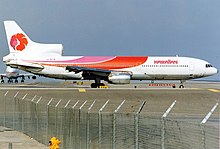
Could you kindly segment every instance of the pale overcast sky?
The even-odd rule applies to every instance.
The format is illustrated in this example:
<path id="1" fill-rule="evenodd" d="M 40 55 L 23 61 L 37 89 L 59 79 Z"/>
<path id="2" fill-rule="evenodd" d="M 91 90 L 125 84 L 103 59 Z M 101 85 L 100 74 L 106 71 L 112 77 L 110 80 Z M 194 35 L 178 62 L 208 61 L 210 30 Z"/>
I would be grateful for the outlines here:
<path id="1" fill-rule="evenodd" d="M 1 52 L 0 57 L 8 54 L 8 50 L 3 23 L 4 20 L 15 20 L 29 36 L 33 41 L 48 43 L 62 43 L 64 47 L 64 55 L 133 55 L 156 56 L 172 56 L 174 55 L 194 57 L 206 60 L 213 64 L 216 68 L 220 69 L 220 7 L 220 0 L 61 0 L 0 0 L 0 48 Z M 2 74 L 5 70 L 5 65 L 0 61 L 0 70 Z M 208 79 L 220 79 L 219 74 Z"/>

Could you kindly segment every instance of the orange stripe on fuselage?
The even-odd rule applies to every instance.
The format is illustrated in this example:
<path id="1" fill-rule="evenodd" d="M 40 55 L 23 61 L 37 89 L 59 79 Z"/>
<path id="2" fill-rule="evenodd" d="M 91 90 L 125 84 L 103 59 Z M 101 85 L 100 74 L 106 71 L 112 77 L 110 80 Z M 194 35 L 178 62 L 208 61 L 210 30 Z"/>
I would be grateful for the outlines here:
<path id="1" fill-rule="evenodd" d="M 72 63 L 65 64 L 61 63 L 57 64 L 53 63 L 42 63 L 43 65 L 52 66 L 64 67 L 69 66 L 75 66 L 91 68 L 108 69 L 118 69 L 129 68 L 137 66 L 142 64 L 146 62 L 148 58 L 149 57 L 141 57 L 137 56 L 133 57 L 129 56 L 118 56 L 108 61 L 95 63 L 86 63 L 82 64 Z"/>

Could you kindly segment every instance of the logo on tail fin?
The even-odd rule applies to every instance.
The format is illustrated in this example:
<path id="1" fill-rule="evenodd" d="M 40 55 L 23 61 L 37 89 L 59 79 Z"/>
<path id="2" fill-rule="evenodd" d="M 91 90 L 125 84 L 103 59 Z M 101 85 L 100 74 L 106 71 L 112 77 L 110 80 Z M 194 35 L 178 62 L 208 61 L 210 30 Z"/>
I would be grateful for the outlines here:
<path id="1" fill-rule="evenodd" d="M 26 37 L 22 33 L 18 33 L 16 34 L 11 37 L 10 44 L 13 48 L 14 50 L 19 51 L 23 51 L 27 45 L 28 43 L 28 41 Z"/>

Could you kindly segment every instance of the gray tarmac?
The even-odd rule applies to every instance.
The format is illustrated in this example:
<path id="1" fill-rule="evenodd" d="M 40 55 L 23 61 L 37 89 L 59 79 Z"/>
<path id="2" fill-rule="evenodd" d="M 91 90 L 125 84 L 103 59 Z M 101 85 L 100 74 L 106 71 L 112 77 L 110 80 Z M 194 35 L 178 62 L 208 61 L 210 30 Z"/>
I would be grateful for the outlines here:
<path id="1" fill-rule="evenodd" d="M 80 85 L 69 82 L 60 83 L 44 83 L 22 84 L 13 85 L 3 84 L 0 85 L 0 92 L 1 98 L 9 90 L 10 96 L 14 96 L 17 92 L 20 98 L 27 94 L 27 98 L 31 100 L 38 100 L 38 98 L 43 97 L 41 102 L 47 104 L 52 97 L 53 99 L 52 104 L 56 105 L 60 99 L 62 99 L 59 106 L 64 107 L 69 102 L 68 106 L 71 107 L 79 100 L 81 104 L 78 104 L 79 107 L 84 101 L 88 101 L 84 108 L 88 108 L 95 99 L 97 103 L 92 110 L 94 112 L 98 112 L 104 103 L 109 99 L 109 105 L 104 110 L 104 112 L 112 112 L 117 109 L 117 108 L 124 99 L 125 101 L 119 112 L 127 113 L 132 112 L 137 112 L 141 104 L 145 101 L 146 103 L 141 113 L 154 117 L 161 117 L 171 104 L 176 100 L 176 104 L 168 116 L 169 118 L 195 122 L 200 123 L 205 117 L 214 105 L 220 101 L 220 83 L 216 82 L 210 82 L 190 81 L 185 84 L 186 88 L 182 89 L 176 88 L 172 88 L 170 83 L 155 83 L 159 85 L 151 85 L 151 83 L 139 83 L 127 85 L 109 85 L 108 88 L 98 89 L 93 89 L 89 88 L 89 82 L 84 82 Z M 13 139 L 18 138 L 19 142 L 12 143 L 15 149 L 20 147 L 32 149 L 36 148 L 49 148 L 18 132 L 5 129 L 2 129 L 0 137 L 0 149 L 5 147 L 10 136 L 14 136 Z M 219 123 L 219 106 L 213 113 L 210 118 L 210 122 L 211 122 L 218 127 Z M 7 137 L 5 144 L 3 140 Z M 36 99 L 32 99 L 35 95 Z"/>
<path id="2" fill-rule="evenodd" d="M 47 149 L 50 148 L 40 143 L 26 135 L 22 133 L 15 131 L 12 130 L 4 127 L 0 127 L 0 149 L 8 149 L 9 147 L 9 143 L 12 143 L 12 149 Z"/>

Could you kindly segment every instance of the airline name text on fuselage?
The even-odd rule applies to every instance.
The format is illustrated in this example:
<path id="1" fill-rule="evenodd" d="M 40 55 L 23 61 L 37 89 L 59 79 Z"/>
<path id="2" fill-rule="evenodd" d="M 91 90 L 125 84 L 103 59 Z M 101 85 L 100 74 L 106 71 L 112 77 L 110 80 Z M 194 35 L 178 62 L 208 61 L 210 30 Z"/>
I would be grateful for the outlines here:
<path id="1" fill-rule="evenodd" d="M 154 60 L 154 64 L 178 64 L 178 60 L 173 60 L 167 59 L 169 60 Z"/>

